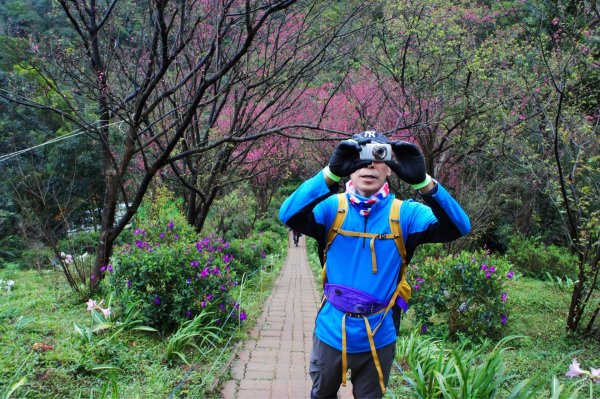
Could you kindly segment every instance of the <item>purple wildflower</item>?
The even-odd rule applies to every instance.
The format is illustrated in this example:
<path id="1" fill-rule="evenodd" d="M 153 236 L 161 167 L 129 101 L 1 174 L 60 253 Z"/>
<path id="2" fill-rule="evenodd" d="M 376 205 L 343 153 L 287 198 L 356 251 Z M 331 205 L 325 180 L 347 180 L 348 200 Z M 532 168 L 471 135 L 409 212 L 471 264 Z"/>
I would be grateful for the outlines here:
<path id="1" fill-rule="evenodd" d="M 421 328 L 421 333 L 424 334 L 427 332 L 427 327 L 426 325 L 422 325 Z"/>
<path id="2" fill-rule="evenodd" d="M 161 240 L 162 239 L 165 237 L 165 233 L 161 232 L 159 236 L 160 236 Z"/>
<path id="3" fill-rule="evenodd" d="M 492 277 L 491 276 L 491 274 L 489 271 L 485 273 L 485 277 L 488 278 Z"/>
<path id="4" fill-rule="evenodd" d="M 128 288 L 131 288 L 132 285 L 131 280 L 128 280 L 126 284 Z"/>
<path id="5" fill-rule="evenodd" d="M 103 266 L 98 270 L 102 273 L 103 273 L 107 270 L 107 266 Z"/>
<path id="6" fill-rule="evenodd" d="M 481 270 L 485 271 L 487 270 L 487 266 L 486 264 L 482 264 L 481 266 Z"/>
<path id="7" fill-rule="evenodd" d="M 157 295 L 155 295 L 154 302 L 155 305 L 158 306 L 160 305 L 161 301 L 159 296 Z"/>
<path id="8" fill-rule="evenodd" d="M 179 239 L 179 235 L 175 234 L 174 237 L 174 241 L 178 241 Z"/>
<path id="9" fill-rule="evenodd" d="M 207 304 L 208 303 L 204 300 L 202 301 L 201 302 L 201 306 L 202 308 L 206 308 Z"/>
<path id="10" fill-rule="evenodd" d="M 169 231 L 173 230 L 174 225 L 172 220 L 168 223 L 168 227 L 167 225 Z"/>
<path id="11" fill-rule="evenodd" d="M 186 280 L 186 284 L 188 285 L 191 284 L 191 281 L 188 277 Z"/>
<path id="12" fill-rule="evenodd" d="M 414 286 L 413 284 L 413 288 L 416 290 L 419 290 L 420 289 L 420 285 L 419 284 L 415 284 Z"/>
<path id="13" fill-rule="evenodd" d="M 489 270 L 491 273 L 495 273 L 496 270 L 495 267 L 494 268 L 493 266 L 489 268 Z"/>
<path id="14" fill-rule="evenodd" d="M 245 312 L 241 312 L 239 315 L 240 322 L 241 321 L 245 321 L 247 318 L 247 316 Z"/>
<path id="15" fill-rule="evenodd" d="M 504 302 L 508 301 L 507 300 L 507 293 L 505 292 L 504 291 L 501 295 L 501 300 Z"/>
<path id="16" fill-rule="evenodd" d="M 507 316 L 505 314 L 501 314 L 501 324 L 503 325 L 507 324 Z"/>
<path id="17" fill-rule="evenodd" d="M 109 264 L 107 267 L 108 272 L 111 273 L 113 272 L 113 266 Z"/>
<path id="18" fill-rule="evenodd" d="M 191 310 L 187 310 L 185 314 L 187 318 L 191 318 L 193 314 Z"/>
<path id="19" fill-rule="evenodd" d="M 213 300 L 213 296 L 212 294 L 208 294 L 207 297 L 206 297 L 209 302 Z"/>
<path id="20" fill-rule="evenodd" d="M 512 279 L 514 276 L 514 274 L 512 270 L 508 272 L 506 276 L 508 279 Z"/>

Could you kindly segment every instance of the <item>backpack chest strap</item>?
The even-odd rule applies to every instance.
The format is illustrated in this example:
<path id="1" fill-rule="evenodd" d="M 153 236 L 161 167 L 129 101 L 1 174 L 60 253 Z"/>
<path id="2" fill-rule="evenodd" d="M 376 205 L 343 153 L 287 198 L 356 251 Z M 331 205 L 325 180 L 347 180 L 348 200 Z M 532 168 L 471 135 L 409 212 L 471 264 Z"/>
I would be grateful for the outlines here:
<path id="1" fill-rule="evenodd" d="M 376 239 L 382 240 L 386 240 L 390 239 L 394 240 L 399 237 L 391 233 L 387 234 L 379 234 L 359 232 L 342 230 L 343 229 L 337 229 L 336 233 L 345 236 L 353 237 L 370 238 L 370 244 L 369 244 L 371 252 L 372 268 L 372 273 L 376 274 L 378 269 L 377 268 L 376 254 L 374 245 Z"/>

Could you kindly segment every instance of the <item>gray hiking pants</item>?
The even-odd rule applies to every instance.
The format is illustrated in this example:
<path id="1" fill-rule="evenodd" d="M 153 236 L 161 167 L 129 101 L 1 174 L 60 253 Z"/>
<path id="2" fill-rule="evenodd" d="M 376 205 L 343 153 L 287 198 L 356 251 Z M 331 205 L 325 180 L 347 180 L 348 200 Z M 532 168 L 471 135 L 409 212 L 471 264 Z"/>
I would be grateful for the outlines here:
<path id="1" fill-rule="evenodd" d="M 309 373 L 313 383 L 311 391 L 311 399 L 337 398 L 337 393 L 342 382 L 342 352 L 328 345 L 320 340 L 313 333 L 313 346 L 310 357 Z M 351 372 L 351 380 L 353 388 L 354 399 L 361 399 L 382 398 L 383 395 L 379 384 L 379 378 L 371 352 L 362 353 L 347 353 L 348 368 Z M 377 350 L 386 387 L 395 355 L 395 342 Z"/>

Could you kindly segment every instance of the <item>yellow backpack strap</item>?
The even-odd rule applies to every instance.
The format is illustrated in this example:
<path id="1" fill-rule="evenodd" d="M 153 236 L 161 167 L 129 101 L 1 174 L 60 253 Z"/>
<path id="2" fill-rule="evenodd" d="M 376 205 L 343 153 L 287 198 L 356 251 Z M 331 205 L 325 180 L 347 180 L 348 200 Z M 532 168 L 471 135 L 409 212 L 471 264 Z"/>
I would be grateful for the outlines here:
<path id="1" fill-rule="evenodd" d="M 333 241 L 337 235 L 343 224 L 348 210 L 348 205 L 346 196 L 343 192 L 337 195 L 338 207 L 334 221 L 328 232 L 327 237 L 327 241 L 324 250 L 324 257 L 325 261 L 324 265 L 322 269 L 322 280 L 323 286 L 326 282 L 326 258 L 328 249 Z"/>
<path id="2" fill-rule="evenodd" d="M 396 288 L 387 306 L 383 311 L 383 316 L 380 322 L 373 330 L 373 335 L 377 332 L 387 314 L 396 302 L 397 297 L 401 296 L 407 303 L 411 295 L 411 290 L 410 285 L 406 282 L 405 277 L 407 267 L 406 258 L 406 251 L 402 234 L 400 216 L 400 211 L 402 204 L 402 200 L 394 199 L 389 217 L 389 224 L 399 253 L 402 258 L 401 264 L 400 277 Z"/>
<path id="3" fill-rule="evenodd" d="M 400 215 L 400 210 L 402 205 L 402 201 L 398 199 L 394 199 L 391 210 L 389 216 L 389 223 L 391 231 L 394 236 L 394 240 L 398 249 L 398 251 L 402 258 L 402 273 L 405 273 L 406 255 L 406 251 L 403 239 L 401 226 Z"/>

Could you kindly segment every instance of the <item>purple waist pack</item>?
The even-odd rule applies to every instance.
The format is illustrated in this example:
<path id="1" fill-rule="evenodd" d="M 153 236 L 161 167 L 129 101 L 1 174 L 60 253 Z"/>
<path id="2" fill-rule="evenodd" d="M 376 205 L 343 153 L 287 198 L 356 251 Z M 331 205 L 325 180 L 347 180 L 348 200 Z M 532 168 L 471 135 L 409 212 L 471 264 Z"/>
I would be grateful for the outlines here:
<path id="1" fill-rule="evenodd" d="M 332 284 L 326 283 L 324 287 L 324 293 L 327 299 L 334 307 L 343 312 L 363 315 L 367 315 L 375 313 L 383 309 L 387 306 L 387 303 L 381 303 L 378 299 L 363 291 L 339 284 Z"/>

